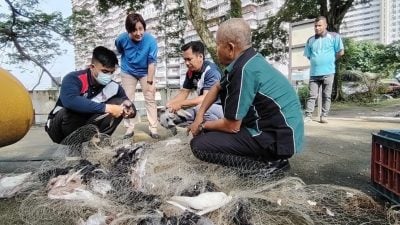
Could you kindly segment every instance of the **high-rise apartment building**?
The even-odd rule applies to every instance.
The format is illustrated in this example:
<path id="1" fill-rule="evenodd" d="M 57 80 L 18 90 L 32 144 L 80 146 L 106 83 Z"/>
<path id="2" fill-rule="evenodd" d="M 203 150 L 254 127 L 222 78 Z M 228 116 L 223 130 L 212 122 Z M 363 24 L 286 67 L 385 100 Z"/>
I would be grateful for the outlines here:
<path id="1" fill-rule="evenodd" d="M 119 34 L 125 31 L 124 22 L 125 24 L 126 11 L 120 8 L 114 7 L 105 15 L 100 15 L 97 9 L 97 0 L 71 0 L 74 11 L 84 9 L 88 10 L 95 15 L 93 26 L 88 28 L 88 32 L 95 32 L 96 36 L 91 36 L 85 39 L 79 38 L 75 38 L 75 63 L 77 69 L 83 68 L 89 64 L 92 50 L 95 45 L 102 45 L 111 49 L 115 50 L 114 41 Z M 146 21 L 147 30 L 157 38 L 159 50 L 156 74 L 155 77 L 159 87 L 178 87 L 183 83 L 186 68 L 181 57 L 168 57 L 166 53 L 171 50 L 166 44 L 166 39 L 169 42 L 174 41 L 162 34 L 164 32 L 157 32 L 156 28 L 160 23 L 159 19 L 160 11 L 152 4 L 147 4 L 139 12 Z M 257 29 L 259 23 L 266 23 L 268 16 L 275 15 L 285 0 L 272 0 L 265 3 L 259 4 L 254 3 L 250 0 L 242 0 L 242 8 L 243 18 L 248 21 L 252 29 Z M 201 5 L 207 18 L 207 23 L 210 30 L 214 35 L 220 22 L 224 19 L 230 8 L 229 1 L 223 0 L 203 0 Z M 185 43 L 194 40 L 200 40 L 190 21 L 186 25 L 183 37 Z M 173 0 L 164 1 L 165 6 L 164 9 L 167 10 L 177 7 Z"/>
<path id="2" fill-rule="evenodd" d="M 387 44 L 400 40 L 400 0 L 381 0 L 382 3 L 381 8 L 381 13 L 382 17 L 381 24 L 381 33 L 382 31 L 381 39 L 382 43 Z"/>
<path id="3" fill-rule="evenodd" d="M 380 0 L 373 0 L 365 4 L 357 4 L 351 7 L 344 17 L 343 22 L 340 29 L 340 33 L 345 37 L 351 38 L 357 40 L 363 40 L 380 41 Z"/>
<path id="4" fill-rule="evenodd" d="M 352 38 L 356 40 L 367 40 L 379 42 L 385 44 L 389 44 L 397 40 L 400 40 L 400 0 L 372 0 L 362 4 L 356 4 L 350 8 L 350 9 L 346 14 L 340 29 L 340 33 L 345 37 Z"/>

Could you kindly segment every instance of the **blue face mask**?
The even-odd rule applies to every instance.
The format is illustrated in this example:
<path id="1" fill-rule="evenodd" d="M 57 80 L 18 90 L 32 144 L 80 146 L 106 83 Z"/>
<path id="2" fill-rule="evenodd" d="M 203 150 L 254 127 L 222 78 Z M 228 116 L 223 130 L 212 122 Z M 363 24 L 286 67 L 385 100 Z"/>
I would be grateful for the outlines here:
<path id="1" fill-rule="evenodd" d="M 106 74 L 101 72 L 97 74 L 99 75 L 96 77 L 95 78 L 98 83 L 102 85 L 106 85 L 111 82 L 112 78 L 112 75 L 110 74 Z"/>

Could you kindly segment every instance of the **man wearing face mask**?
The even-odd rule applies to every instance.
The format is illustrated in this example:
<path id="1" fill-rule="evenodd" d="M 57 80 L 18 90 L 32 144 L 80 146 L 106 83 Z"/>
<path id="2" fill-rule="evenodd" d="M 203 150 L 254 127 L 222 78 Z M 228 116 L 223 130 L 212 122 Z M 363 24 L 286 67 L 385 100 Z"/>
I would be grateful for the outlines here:
<path id="1" fill-rule="evenodd" d="M 136 108 L 126 95 L 122 87 L 111 79 L 114 72 L 118 64 L 118 60 L 114 52 L 104 47 L 100 46 L 93 50 L 91 65 L 88 69 L 69 73 L 64 78 L 61 85 L 60 94 L 55 107 L 50 113 L 45 128 L 51 139 L 56 143 L 61 143 L 63 139 L 81 127 L 90 124 L 96 125 L 100 133 L 111 135 L 123 118 L 133 118 L 136 114 Z M 82 142 L 88 140 L 81 140 Z"/>

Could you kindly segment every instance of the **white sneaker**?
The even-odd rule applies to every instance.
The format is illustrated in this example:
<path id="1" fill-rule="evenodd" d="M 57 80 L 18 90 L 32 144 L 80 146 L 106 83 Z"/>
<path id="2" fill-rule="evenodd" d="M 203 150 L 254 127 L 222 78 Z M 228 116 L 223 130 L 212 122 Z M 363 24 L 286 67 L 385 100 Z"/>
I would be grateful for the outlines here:
<path id="1" fill-rule="evenodd" d="M 320 123 L 328 123 L 328 120 L 326 116 L 321 116 L 320 119 Z"/>
<path id="2" fill-rule="evenodd" d="M 304 119 L 304 123 L 307 123 L 312 121 L 312 117 L 310 116 L 305 116 Z"/>

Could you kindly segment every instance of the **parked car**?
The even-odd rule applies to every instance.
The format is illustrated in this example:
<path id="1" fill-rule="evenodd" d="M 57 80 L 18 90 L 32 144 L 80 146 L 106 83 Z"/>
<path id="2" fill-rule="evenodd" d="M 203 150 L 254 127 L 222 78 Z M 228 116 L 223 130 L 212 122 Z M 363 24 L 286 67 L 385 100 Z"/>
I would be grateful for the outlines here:
<path id="1" fill-rule="evenodd" d="M 387 84 L 388 92 L 391 93 L 397 91 L 399 91 L 400 89 L 400 83 L 398 82 L 392 82 Z"/>
<path id="2" fill-rule="evenodd" d="M 385 89 L 385 93 L 388 94 L 397 94 L 397 96 L 400 92 L 400 82 L 395 79 L 391 79 L 387 80 L 383 80 L 382 83 L 382 84 Z"/>

